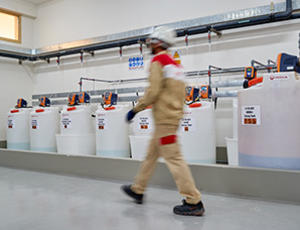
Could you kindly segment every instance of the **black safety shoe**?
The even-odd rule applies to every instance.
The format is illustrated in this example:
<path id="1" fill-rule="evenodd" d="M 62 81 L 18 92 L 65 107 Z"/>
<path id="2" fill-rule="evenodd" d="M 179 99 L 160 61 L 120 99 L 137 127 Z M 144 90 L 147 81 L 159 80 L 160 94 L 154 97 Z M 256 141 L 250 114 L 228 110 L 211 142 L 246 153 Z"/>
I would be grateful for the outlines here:
<path id="1" fill-rule="evenodd" d="M 134 199 L 134 201 L 138 204 L 142 204 L 143 202 L 143 194 L 138 194 L 131 190 L 131 185 L 123 185 L 122 187 L 121 185 L 121 190 L 123 191 L 129 196 Z"/>
<path id="2" fill-rule="evenodd" d="M 202 202 L 201 201 L 197 204 L 189 204 L 185 201 L 187 200 L 183 200 L 183 204 L 174 207 L 173 212 L 178 215 L 193 216 L 202 216 L 204 214 L 205 210 Z"/>

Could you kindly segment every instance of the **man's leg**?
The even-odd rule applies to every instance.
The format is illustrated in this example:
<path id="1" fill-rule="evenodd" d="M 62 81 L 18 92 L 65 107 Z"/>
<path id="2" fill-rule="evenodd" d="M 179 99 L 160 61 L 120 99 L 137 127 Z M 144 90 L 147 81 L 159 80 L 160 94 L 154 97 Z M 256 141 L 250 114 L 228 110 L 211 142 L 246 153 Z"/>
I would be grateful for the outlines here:
<path id="1" fill-rule="evenodd" d="M 182 155 L 179 150 L 179 146 L 177 142 L 173 144 L 162 146 L 160 146 L 160 150 L 161 154 L 164 158 L 169 169 L 174 179 L 178 189 L 181 195 L 186 198 L 187 203 L 192 204 L 197 204 L 201 199 L 201 195 L 200 193 L 196 187 L 192 176 L 190 170 L 188 166 L 184 160 Z"/>
<path id="2" fill-rule="evenodd" d="M 131 188 L 135 193 L 139 194 L 143 194 L 145 190 L 149 180 L 153 173 L 155 168 L 158 157 L 159 157 L 158 152 L 158 138 L 157 140 L 155 133 L 149 145 L 147 155 L 141 166 L 137 175 L 135 179 L 135 181 Z"/>
<path id="3" fill-rule="evenodd" d="M 140 168 L 133 185 L 123 185 L 121 188 L 127 195 L 134 199 L 136 203 L 141 204 L 143 203 L 143 194 L 146 188 L 148 182 L 150 178 L 154 171 L 158 157 L 158 140 L 155 136 L 155 133 L 149 145 L 147 155 Z"/>
<path id="4" fill-rule="evenodd" d="M 172 174 L 177 186 L 179 191 L 182 196 L 186 197 L 186 202 L 189 204 L 198 204 L 201 200 L 201 195 L 196 187 L 192 176 L 190 170 L 188 166 L 184 160 L 182 155 L 180 151 L 180 147 L 176 139 L 169 138 L 176 134 L 177 130 L 177 126 L 162 125 L 157 128 L 158 135 L 160 139 L 158 150 L 159 154 L 164 158 L 169 169 Z"/>

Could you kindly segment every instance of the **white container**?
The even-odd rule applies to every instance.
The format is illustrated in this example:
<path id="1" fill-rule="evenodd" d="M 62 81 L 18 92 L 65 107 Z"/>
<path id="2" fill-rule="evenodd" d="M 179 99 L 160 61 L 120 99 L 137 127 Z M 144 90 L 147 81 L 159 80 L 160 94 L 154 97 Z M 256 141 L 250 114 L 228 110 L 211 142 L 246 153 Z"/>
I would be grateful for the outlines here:
<path id="1" fill-rule="evenodd" d="M 132 133 L 131 131 L 130 139 L 131 155 L 133 159 L 138 160 L 142 160 L 146 157 L 149 143 L 154 132 L 154 121 L 151 108 L 148 108 L 138 113 L 133 120 L 133 121 L 130 126 Z"/>
<path id="2" fill-rule="evenodd" d="M 57 147 L 58 153 L 62 154 L 73 155 L 95 155 L 95 134 L 77 135 L 66 135 L 58 134 L 56 135 Z"/>
<path id="3" fill-rule="evenodd" d="M 191 108 L 187 106 L 185 108 L 184 116 L 180 124 L 178 133 L 179 139 L 179 143 L 181 143 L 181 147 L 183 155 L 186 161 L 192 163 L 209 163 L 213 164 L 216 163 L 216 142 L 215 119 L 214 102 L 206 102 L 202 101 L 200 107 Z"/>
<path id="4" fill-rule="evenodd" d="M 263 79 L 263 83 L 255 87 L 240 91 L 238 94 L 239 104 L 239 123 L 238 138 L 239 164 L 243 166 L 260 167 L 290 169 L 300 169 L 300 102 L 300 81 L 296 80 L 295 73 L 291 72 L 276 73 L 264 74 Z"/>
<path id="5" fill-rule="evenodd" d="M 94 118 L 92 116 L 93 110 L 91 105 L 79 105 L 81 106 L 66 107 L 62 110 L 61 114 L 60 123 L 60 128 L 61 134 L 56 135 L 57 149 L 58 153 L 76 155 L 95 155 L 96 151 Z"/>
<path id="6" fill-rule="evenodd" d="M 135 136 L 139 136 L 143 135 L 150 136 L 153 134 L 154 130 L 154 122 L 152 114 L 152 110 L 153 109 L 149 108 L 138 113 L 134 118 L 132 123 L 131 124 L 132 134 Z"/>
<path id="7" fill-rule="evenodd" d="M 233 138 L 229 138 L 227 137 L 225 138 L 227 149 L 227 156 L 228 164 L 230 165 L 237 166 L 238 164 L 238 122 L 238 102 L 237 98 L 234 98 L 233 101 L 233 119 L 232 123 L 233 131 Z"/>
<path id="8" fill-rule="evenodd" d="M 129 126 L 126 120 L 126 115 L 130 108 L 129 106 L 118 105 L 116 106 L 105 109 L 103 109 L 101 105 L 96 112 L 96 119 L 95 123 L 96 131 L 96 154 L 100 156 L 111 157 L 125 157 L 130 158 L 129 131 Z"/>
<path id="9" fill-rule="evenodd" d="M 22 108 L 20 109 L 13 109 L 8 113 L 7 128 L 7 148 L 10 149 L 25 150 L 29 150 L 30 146 L 29 124 L 29 118 L 31 109 L 26 108 Z"/>
<path id="10" fill-rule="evenodd" d="M 233 166 L 237 166 L 238 164 L 238 143 L 236 138 L 225 138 L 227 147 L 227 154 L 228 164 Z"/>
<path id="11" fill-rule="evenodd" d="M 178 140 L 181 145 L 181 150 L 185 160 L 191 163 L 216 163 L 216 145 L 214 104 L 211 102 L 202 102 L 202 106 L 195 108 L 190 108 L 186 105 L 185 110 L 184 117 L 181 122 L 178 132 Z M 132 156 L 132 158 L 140 160 L 144 158 L 147 152 L 148 145 L 154 130 L 154 123 L 152 120 L 152 113 L 150 109 L 142 112 L 139 116 L 133 123 L 134 127 L 133 132 L 134 135 L 130 136 L 130 141 Z M 146 124 L 150 124 L 151 129 L 141 129 L 140 127 Z"/>
<path id="12" fill-rule="evenodd" d="M 142 161 L 146 158 L 148 151 L 149 146 L 152 138 L 152 136 L 149 136 L 143 135 L 141 136 L 130 136 L 131 153 L 132 159 Z M 163 158 L 159 158 L 158 161 L 159 162 L 165 162 Z"/>
<path id="13" fill-rule="evenodd" d="M 234 139 L 238 138 L 238 100 L 239 99 L 235 98 L 233 100 L 233 138 L 236 138 Z"/>
<path id="14" fill-rule="evenodd" d="M 130 136 L 130 140 L 131 152 L 132 159 L 136 160 L 140 160 L 140 161 L 144 160 L 147 154 L 147 151 L 151 140 L 151 136 L 141 135 L 143 136 Z"/>
<path id="15" fill-rule="evenodd" d="M 57 152 L 56 143 L 56 135 L 59 129 L 59 112 L 57 107 L 39 107 L 32 110 L 30 114 L 30 150 L 36 151 L 51 152 Z"/>
<path id="16" fill-rule="evenodd" d="M 93 134 L 95 133 L 94 120 L 92 116 L 92 106 L 88 105 L 79 105 L 81 106 L 68 107 L 70 106 L 65 107 L 61 112 L 60 127 L 61 134 L 66 135 L 76 135 Z"/>

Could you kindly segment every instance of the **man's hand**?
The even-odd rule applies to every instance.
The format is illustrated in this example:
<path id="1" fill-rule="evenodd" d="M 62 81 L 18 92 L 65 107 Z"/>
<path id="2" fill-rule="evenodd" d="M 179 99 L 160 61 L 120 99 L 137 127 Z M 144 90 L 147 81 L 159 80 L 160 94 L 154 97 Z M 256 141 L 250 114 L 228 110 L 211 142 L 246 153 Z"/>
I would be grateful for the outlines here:
<path id="1" fill-rule="evenodd" d="M 126 120 L 128 122 L 129 122 L 133 119 L 136 114 L 137 113 L 132 110 L 131 110 L 127 113 Z"/>

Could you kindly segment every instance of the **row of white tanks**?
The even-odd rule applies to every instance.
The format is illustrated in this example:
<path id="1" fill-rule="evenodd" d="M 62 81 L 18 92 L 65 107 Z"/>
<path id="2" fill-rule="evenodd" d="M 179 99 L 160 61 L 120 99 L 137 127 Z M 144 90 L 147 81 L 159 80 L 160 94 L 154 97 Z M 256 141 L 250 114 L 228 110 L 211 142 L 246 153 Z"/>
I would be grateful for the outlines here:
<path id="1" fill-rule="evenodd" d="M 31 150 L 35 151 L 56 152 L 56 140 L 55 136 L 58 131 L 59 111 L 57 107 L 43 107 L 34 109 L 28 108 L 21 108 L 13 109 L 8 113 L 7 136 L 7 149 Z"/>
<path id="2" fill-rule="evenodd" d="M 39 107 L 31 109 L 27 108 L 14 109 L 10 111 L 8 115 L 7 138 L 7 147 L 10 149 L 18 149 L 49 152 L 57 152 L 62 154 L 79 155 L 96 155 L 108 157 L 130 157 L 141 160 L 145 157 L 149 141 L 154 130 L 154 122 L 152 118 L 152 109 L 147 109 L 140 113 L 135 117 L 133 122 L 129 125 L 125 122 L 126 113 L 132 108 L 128 105 L 117 105 L 105 108 L 100 105 L 95 109 L 95 105 L 87 104 L 73 106 L 66 106 L 61 110 L 57 107 Z M 182 120 L 178 132 L 183 154 L 186 160 L 190 162 L 215 163 L 216 159 L 215 119 L 214 110 L 214 106 L 212 102 L 202 102 L 193 107 L 186 106 L 184 118 Z"/>
<path id="3" fill-rule="evenodd" d="M 118 105 L 104 109 L 100 105 L 95 112 L 90 104 L 71 107 L 67 106 L 63 108 L 59 118 L 58 108 L 54 107 L 29 109 L 25 108 L 11 110 L 8 115 L 7 146 L 11 149 L 28 149 L 40 151 L 51 151 L 66 154 L 82 154 L 115 157 L 131 157 L 137 159 L 144 159 L 154 126 L 150 108 L 138 114 L 129 127 L 125 121 L 125 116 L 130 107 L 125 105 Z M 235 150 L 237 156 L 235 160 L 241 166 L 276 168 L 287 169 L 300 169 L 300 83 L 299 77 L 293 72 L 284 72 L 282 73 L 272 73 L 263 75 L 263 82 L 255 86 L 238 92 L 238 102 L 234 105 L 233 123 Z M 212 102 L 201 102 L 198 107 L 192 107 L 186 106 L 184 117 L 181 122 L 178 134 L 184 156 L 187 161 L 192 162 L 215 163 L 216 159 L 215 121 L 214 106 Z M 95 113 L 95 117 L 90 116 Z"/>

